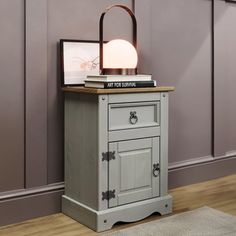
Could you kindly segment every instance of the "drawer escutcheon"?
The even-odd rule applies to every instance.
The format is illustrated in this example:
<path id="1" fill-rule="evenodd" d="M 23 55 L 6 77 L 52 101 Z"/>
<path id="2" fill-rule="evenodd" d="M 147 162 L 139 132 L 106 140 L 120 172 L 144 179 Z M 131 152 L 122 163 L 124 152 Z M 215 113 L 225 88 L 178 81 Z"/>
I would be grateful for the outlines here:
<path id="1" fill-rule="evenodd" d="M 153 164 L 153 169 L 152 173 L 153 171 L 153 176 L 156 177 L 160 176 L 159 175 L 160 170 L 160 166 L 159 163 L 155 163 L 157 164 Z"/>
<path id="2" fill-rule="evenodd" d="M 138 118 L 136 114 L 136 111 L 132 111 L 130 112 L 130 116 L 129 120 L 132 125 L 136 124 L 138 122 Z"/>

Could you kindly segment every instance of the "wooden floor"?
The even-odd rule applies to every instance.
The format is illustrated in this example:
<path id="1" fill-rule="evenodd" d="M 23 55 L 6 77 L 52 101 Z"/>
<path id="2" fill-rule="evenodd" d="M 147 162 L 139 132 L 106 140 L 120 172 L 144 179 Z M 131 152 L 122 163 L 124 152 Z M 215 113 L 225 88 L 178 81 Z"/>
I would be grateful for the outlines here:
<path id="1" fill-rule="evenodd" d="M 202 183 L 178 188 L 171 190 L 170 193 L 173 197 L 174 201 L 174 214 L 194 209 L 205 205 L 236 216 L 236 175 L 232 175 L 226 177 Z M 6 226 L 0 228 L 0 236 L 4 235 L 15 236 L 79 236 L 77 235 L 86 236 L 100 235 L 75 221 L 60 213 L 23 222 L 18 224 Z M 134 223 L 115 225 L 112 230 L 117 230 L 160 218 L 158 215 L 152 215 L 144 220 Z"/>

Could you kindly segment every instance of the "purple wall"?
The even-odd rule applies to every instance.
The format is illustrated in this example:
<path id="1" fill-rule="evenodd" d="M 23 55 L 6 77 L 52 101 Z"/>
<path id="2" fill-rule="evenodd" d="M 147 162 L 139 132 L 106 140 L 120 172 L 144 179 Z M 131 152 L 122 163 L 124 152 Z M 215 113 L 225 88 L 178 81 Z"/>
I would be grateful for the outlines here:
<path id="1" fill-rule="evenodd" d="M 115 3 L 121 3 L 135 8 L 138 24 L 139 71 L 153 74 L 158 84 L 176 86 L 176 91 L 170 95 L 169 182 L 171 187 L 183 185 L 234 173 L 236 168 L 235 152 L 236 146 L 236 110 L 234 105 L 236 98 L 234 91 L 236 70 L 234 64 L 236 53 L 235 41 L 236 37 L 233 23 L 236 19 L 236 9 L 234 5 L 215 0 L 214 30 L 215 50 L 212 58 L 212 2 L 204 0 L 145 0 L 126 1 L 116 0 L 88 0 L 84 1 L 72 0 L 1 0 L 0 5 L 0 70 L 1 74 L 0 87 L 0 141 L 0 149 L 1 153 L 0 164 L 0 225 L 11 223 L 28 218 L 60 211 L 60 196 L 63 192 L 63 98 L 60 88 L 58 58 L 58 42 L 61 38 L 98 40 L 98 19 L 103 9 L 108 5 Z M 129 17 L 122 12 L 114 10 L 113 15 L 106 16 L 105 29 L 105 40 L 117 37 L 131 38 L 131 26 Z M 23 205 L 28 207 L 30 211 L 19 211 Z M 212 66 L 214 61 L 214 71 Z"/>

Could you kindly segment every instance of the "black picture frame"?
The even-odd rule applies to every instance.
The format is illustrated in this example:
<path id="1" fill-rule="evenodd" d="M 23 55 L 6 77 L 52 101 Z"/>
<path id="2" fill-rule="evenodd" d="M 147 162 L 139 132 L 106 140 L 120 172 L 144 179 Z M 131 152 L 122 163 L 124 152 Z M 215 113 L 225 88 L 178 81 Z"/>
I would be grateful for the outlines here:
<path id="1" fill-rule="evenodd" d="M 87 75 L 99 75 L 99 41 L 93 40 L 80 40 L 64 39 L 60 39 L 60 62 L 61 66 L 60 70 L 61 78 L 61 87 L 70 86 L 78 86 L 84 84 L 84 80 Z"/>

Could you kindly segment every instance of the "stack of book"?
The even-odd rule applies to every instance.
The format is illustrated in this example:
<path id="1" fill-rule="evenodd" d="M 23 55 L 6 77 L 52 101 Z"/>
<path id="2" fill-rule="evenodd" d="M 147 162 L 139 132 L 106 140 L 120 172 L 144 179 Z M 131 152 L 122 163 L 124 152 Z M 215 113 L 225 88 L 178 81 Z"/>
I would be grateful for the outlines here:
<path id="1" fill-rule="evenodd" d="M 87 76 L 87 79 L 83 80 L 85 81 L 85 87 L 100 88 L 105 88 L 109 89 L 114 88 L 133 88 L 152 87 L 156 87 L 156 81 L 152 80 L 152 76 L 150 75 L 138 74 L 140 75 L 95 75 Z"/>

